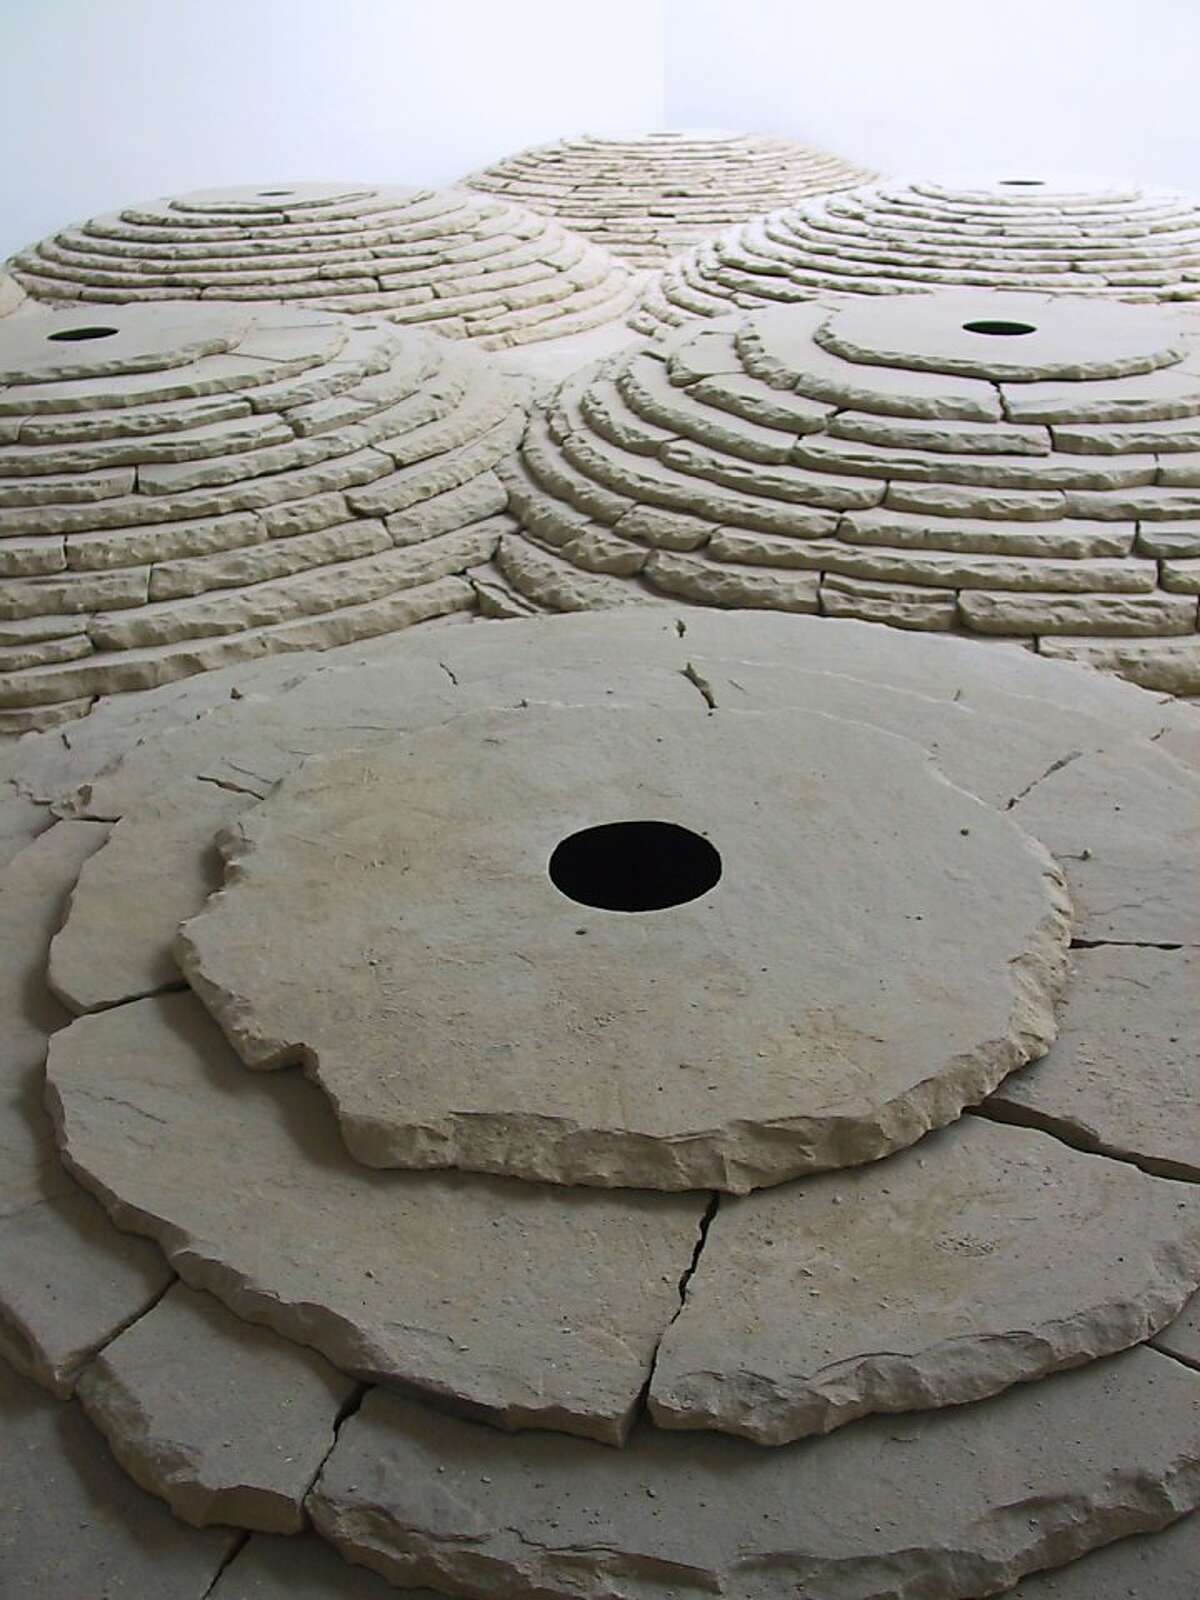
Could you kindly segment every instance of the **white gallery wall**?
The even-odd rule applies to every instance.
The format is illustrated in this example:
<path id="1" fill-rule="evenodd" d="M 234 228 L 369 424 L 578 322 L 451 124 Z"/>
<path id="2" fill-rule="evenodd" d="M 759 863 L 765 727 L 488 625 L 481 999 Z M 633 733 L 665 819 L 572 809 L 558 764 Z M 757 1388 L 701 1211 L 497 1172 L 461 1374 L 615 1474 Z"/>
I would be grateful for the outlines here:
<path id="1" fill-rule="evenodd" d="M 1086 171 L 1125 175 L 1200 191 L 1200 0 L 700 0 L 0 0 L 0 147 L 4 152 L 0 257 L 70 221 L 136 200 L 201 186 L 322 178 L 446 184 L 497 155 L 569 132 L 723 126 L 804 137 L 884 170 L 907 173 Z"/>

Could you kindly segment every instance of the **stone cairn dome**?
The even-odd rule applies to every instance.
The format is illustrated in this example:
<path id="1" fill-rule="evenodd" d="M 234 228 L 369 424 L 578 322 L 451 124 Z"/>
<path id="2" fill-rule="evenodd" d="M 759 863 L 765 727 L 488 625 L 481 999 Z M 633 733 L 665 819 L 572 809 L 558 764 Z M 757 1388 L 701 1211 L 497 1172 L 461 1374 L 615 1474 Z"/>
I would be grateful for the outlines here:
<path id="1" fill-rule="evenodd" d="M 72 315 L 23 315 L 0 322 L 0 730 L 39 727 L 84 713 L 97 695 L 144 688 L 237 659 L 361 639 L 475 604 L 466 571 L 489 560 L 506 520 L 506 493 L 492 469 L 518 442 L 526 415 L 525 384 L 494 370 L 476 352 L 382 322 L 289 308 L 171 303 Z"/>
<path id="2" fill-rule="evenodd" d="M 1196 1079 L 1200 730 L 1192 708 L 1036 655 L 837 620 L 663 608 L 432 630 L 305 659 L 250 662 L 101 706 L 64 740 L 55 730 L 5 748 L 0 809 L 0 1149 L 0 1539 L 7 1596 L 145 1594 L 164 1600 L 383 1600 L 390 1584 L 422 1596 L 794 1600 L 977 1600 L 1012 1589 L 1018 1600 L 1190 1600 L 1200 1550 L 1200 1237 L 1200 1080 Z"/>
<path id="3" fill-rule="evenodd" d="M 570 610 L 666 595 L 704 604 L 804 611 L 1020 641 L 1047 655 L 1078 658 L 1170 692 L 1200 694 L 1200 354 L 1197 322 L 1172 308 L 966 290 L 909 300 L 872 300 L 778 308 L 686 327 L 664 344 L 635 349 L 572 376 L 535 411 L 519 455 L 501 471 L 524 532 L 502 542 L 499 565 L 520 593 L 551 610 Z"/>
<path id="4" fill-rule="evenodd" d="M 1200 203 L 1180 194 L 1086 181 L 1013 178 L 956 186 L 927 182 L 865 186 L 756 217 L 680 257 L 649 285 L 630 322 L 639 331 L 654 335 L 696 317 L 722 316 L 734 309 L 802 300 L 832 293 L 887 295 L 919 292 L 947 285 L 1107 296 L 1131 301 L 1200 300 Z"/>
<path id="5" fill-rule="evenodd" d="M 682 250 L 727 228 L 805 197 L 858 184 L 871 174 L 834 154 L 784 138 L 718 131 L 712 132 L 660 132 L 628 137 L 581 136 L 531 148 L 467 176 L 463 186 L 502 197 L 554 218 L 639 269 L 656 269 Z"/>
<path id="6" fill-rule="evenodd" d="M 29 294 L 39 300 L 109 303 L 187 299 L 277 302 L 325 310 L 382 315 L 394 322 L 497 349 L 580 333 L 618 317 L 627 309 L 636 284 L 623 266 L 601 249 L 530 210 L 460 191 L 308 183 L 206 190 L 132 207 L 71 227 L 19 254 L 9 266 Z"/>

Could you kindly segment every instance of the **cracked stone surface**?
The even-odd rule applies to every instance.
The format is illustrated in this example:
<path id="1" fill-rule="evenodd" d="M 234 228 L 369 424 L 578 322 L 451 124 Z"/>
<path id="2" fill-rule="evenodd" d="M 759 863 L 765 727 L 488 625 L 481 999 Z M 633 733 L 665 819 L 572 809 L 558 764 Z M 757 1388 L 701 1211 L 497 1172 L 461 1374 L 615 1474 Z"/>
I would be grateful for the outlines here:
<path id="1" fill-rule="evenodd" d="M 1165 1524 L 1192 1509 L 1200 1495 L 1200 1375 L 1151 1351 L 1139 1350 L 967 1407 L 866 1421 L 820 1442 L 770 1450 L 713 1435 L 680 1437 L 641 1427 L 624 1453 L 605 1451 L 591 1442 L 533 1434 L 512 1442 L 472 1423 L 434 1416 L 376 1390 L 346 1425 L 309 1501 L 315 1524 L 351 1561 L 369 1566 L 398 1585 L 427 1583 L 478 1600 L 530 1590 L 553 1600 L 621 1594 L 635 1600 L 652 1596 L 752 1592 L 763 1600 L 782 1600 L 806 1588 L 824 1600 L 862 1600 L 920 1585 L 944 1600 L 970 1600 L 1000 1592 L 1028 1572 L 1070 1560 L 1095 1544 Z"/>
<path id="2" fill-rule="evenodd" d="M 810 1171 L 875 1159 L 951 1119 L 1052 1041 L 1070 914 L 1058 868 L 1004 816 L 948 784 L 919 748 L 852 723 L 801 714 L 679 722 L 663 714 L 531 708 L 471 717 L 368 753 L 311 760 L 232 830 L 227 885 L 181 932 L 176 952 L 188 979 L 248 1065 L 267 1068 L 300 1062 L 329 1096 L 351 1153 L 371 1166 L 452 1167 L 569 1184 L 745 1191 Z M 581 905 L 553 884 L 546 865 L 558 844 L 581 829 L 631 818 L 665 819 L 718 848 L 721 880 L 698 898 L 641 914 Z"/>
<path id="3" fill-rule="evenodd" d="M 53 1400 L 0 1363 L 0 1400 L 4 1445 L 0 1453 L 0 1575 L 6 1600 L 33 1600 L 38 1595 L 53 1595 L 74 1600 L 113 1600 L 145 1596 L 160 1600 L 206 1600 L 213 1582 L 238 1543 L 237 1532 L 223 1527 L 200 1532 L 179 1524 L 162 1505 L 137 1488 L 113 1460 L 102 1439 L 75 1404 Z"/>
<path id="4" fill-rule="evenodd" d="M 850 187 L 870 176 L 866 170 L 828 152 L 784 138 L 714 130 L 672 131 L 606 136 L 587 134 L 525 149 L 463 178 L 465 188 L 497 196 L 553 218 L 637 268 L 658 268 L 688 246 L 723 232 L 731 223 L 745 221 L 807 196 Z"/>
<path id="5" fill-rule="evenodd" d="M 721 316 L 733 308 L 803 301 L 822 295 L 910 296 L 948 286 L 980 285 L 996 291 L 1026 289 L 1061 295 L 1090 295 L 1133 301 L 1189 301 L 1200 297 L 1200 211 L 1194 199 L 1169 192 L 1046 174 L 1017 179 L 992 176 L 963 184 L 882 182 L 807 200 L 741 222 L 679 256 L 647 287 L 630 323 L 641 332 L 659 334 L 693 319 Z"/>
<path id="6" fill-rule="evenodd" d="M 527 382 L 490 367 L 473 351 L 375 320 L 295 308 L 207 304 L 109 307 L 101 311 L 20 316 L 0 323 L 0 420 L 17 442 L 0 444 L 0 733 L 52 726 L 85 714 L 96 695 L 134 691 L 237 661 L 371 637 L 477 605 L 466 571 L 490 560 L 501 533 L 513 527 L 494 468 L 514 448 L 525 425 Z"/>
<path id="7" fill-rule="evenodd" d="M 636 347 L 576 372 L 536 404 L 518 454 L 500 469 L 522 531 L 502 539 L 496 561 L 509 584 L 529 603 L 551 610 L 583 610 L 667 596 L 700 605 L 809 613 L 1007 640 L 1126 674 L 1139 684 L 1176 694 L 1200 694 L 1196 566 L 1200 556 L 1200 372 L 1195 319 L 1180 309 L 1024 293 L 944 289 L 932 296 L 776 307 L 683 326 L 658 346 Z"/>
<path id="8" fill-rule="evenodd" d="M 274 184 L 197 191 L 136 205 L 78 224 L 21 252 L 10 265 L 19 284 L 36 300 L 118 304 L 138 301 L 275 302 L 342 313 L 381 315 L 394 322 L 496 349 L 579 333 L 627 310 L 638 283 L 608 251 L 530 209 L 460 189 L 435 190 L 350 184 Z"/>
<path id="9" fill-rule="evenodd" d="M 1073 973 L 1060 1014 L 1060 1035 L 1043 1062 L 1009 1078 L 987 1101 L 984 1108 L 1002 1118 L 1048 1129 L 1080 1147 L 1131 1159 L 1149 1171 L 1200 1182 L 1200 1073 L 1195 1045 L 1200 1037 L 1200 957 L 1195 949 L 1159 949 L 1115 944 L 1073 951 Z"/>
<path id="10" fill-rule="evenodd" d="M 660 1344 L 649 1396 L 652 1417 L 662 1428 L 718 1428 L 769 1445 L 830 1431 L 866 1413 L 958 1404 L 1140 1342 L 1171 1320 L 1200 1281 L 1200 1189 L 1147 1176 L 1127 1164 L 1078 1153 L 1044 1134 L 968 1118 L 877 1165 L 723 1202 L 710 1225 L 683 1309 Z"/>
<path id="11" fill-rule="evenodd" d="M 1192 1297 L 1183 1308 L 1179 1316 L 1166 1328 L 1162 1330 L 1155 1341 L 1156 1347 L 1200 1370 L 1200 1293 Z"/>
<path id="12" fill-rule="evenodd" d="M 302 1501 L 335 1439 L 335 1424 L 359 1388 L 314 1352 L 237 1318 L 211 1297 L 176 1283 L 153 1309 L 104 1348 L 83 1374 L 76 1390 L 84 1410 L 104 1435 L 118 1460 L 142 1488 L 167 1501 L 176 1516 L 196 1527 L 220 1524 L 282 1534 L 298 1532 L 305 1524 Z"/>
<path id="13" fill-rule="evenodd" d="M 459 1331 L 454 1372 L 476 1390 L 499 1381 L 479 1360 L 528 1313 L 548 1332 L 550 1359 L 522 1333 L 501 1349 L 542 1383 L 535 1431 L 499 1434 L 478 1395 L 429 1384 L 436 1409 L 384 1387 L 347 1419 L 312 1509 L 343 1555 L 440 1592 L 569 1595 L 729 1593 L 792 1597 L 799 1582 L 832 1600 L 906 1588 L 973 1600 L 1017 1582 L 1019 1595 L 1151 1593 L 1191 1600 L 1194 1522 L 1153 1533 L 1199 1501 L 1194 1299 L 1144 1347 L 1027 1382 L 991 1398 L 857 1421 L 826 1436 L 766 1448 L 710 1430 L 688 1435 L 654 1427 L 636 1401 L 684 1291 L 701 1287 L 723 1215 L 836 1184 L 878 1183 L 901 1162 L 922 1161 L 931 1204 L 951 1183 L 934 1158 L 957 1139 L 1051 1149 L 1056 1191 L 1027 1186 L 1042 1218 L 1058 1217 L 1061 1287 L 1077 1282 L 1080 1241 L 1125 1257 L 1086 1287 L 1115 1304 L 1129 1286 L 1130 1324 L 1163 1311 L 1162 1280 L 1134 1282 L 1159 1236 L 1150 1224 L 1121 1248 L 1143 1195 L 1196 1190 L 1154 1177 L 1155 1121 L 1135 1118 L 1137 1086 L 1160 1098 L 1162 1037 L 1129 1001 L 1121 1158 L 1072 1152 L 1073 1128 L 1029 1130 L 971 1116 L 898 1157 L 719 1204 L 713 1223 L 707 1194 L 682 1218 L 680 1198 L 553 1188 L 494 1178 L 375 1171 L 352 1161 L 322 1094 L 295 1072 L 246 1073 L 191 995 L 126 1002 L 121 960 L 102 963 L 111 1008 L 73 1022 L 43 986 L 48 951 L 80 865 L 60 867 L 5 924 L 4 959 L 18 961 L 13 1017 L 40 997 L 27 1105 L 37 1107 L 46 1032 L 69 1073 L 77 1134 L 118 1178 L 125 1202 L 106 1197 L 124 1227 L 161 1237 L 189 1287 L 222 1300 L 204 1343 L 206 1373 L 226 1362 L 234 1394 L 238 1351 L 257 1335 L 284 1342 L 293 1360 L 320 1344 L 348 1377 L 378 1375 L 336 1317 L 348 1306 L 376 1313 L 411 1358 L 413 1330 L 396 1328 L 419 1289 L 434 1312 L 425 1330 Z M 898 634 L 851 621 L 725 614 L 664 604 L 645 613 L 437 628 L 324 653 L 243 664 L 102 703 L 80 724 L 0 746 L 0 774 L 19 795 L 69 817 L 34 842 L 40 852 L 111 832 L 113 860 L 157 849 L 162 872 L 203 892 L 204 831 L 181 825 L 195 795 L 254 806 L 306 761 L 358 747 L 375 756 L 416 734 L 500 708 L 594 706 L 618 717 L 639 707 L 686 731 L 780 714 L 835 717 L 926 748 L 949 779 L 1036 836 L 1047 832 L 1087 917 L 1138 917 L 1144 944 L 1174 944 L 1189 879 L 1163 870 L 1165 856 L 1187 863 L 1187 836 L 1177 830 L 1200 754 L 1200 721 L 1192 707 L 1000 644 Z M 224 1544 L 193 1592 L 230 1600 L 383 1595 L 386 1578 L 318 1556 L 311 1532 Z M 623 1451 L 567 1433 L 544 1390 L 601 1368 L 613 1410 L 631 1392 L 639 1420 Z M 79 890 L 68 918 L 94 916 L 92 944 L 128 945 L 131 968 L 170 947 L 178 902 L 165 897 L 158 921 L 114 898 L 105 924 L 99 891 Z M 50 1522 L 56 1547 L 16 1569 L 15 1600 L 54 1592 L 111 1600 L 104 1566 L 57 1581 L 62 1528 Z M 155 1393 L 186 1446 L 193 1342 L 153 1340 Z M 1066 1010 L 1065 1064 L 1103 1058 L 1113 1011 L 1076 1007 L 1080 973 Z M 20 1507 L 54 1505 L 66 1429 L 42 1450 L 15 1453 L 28 1482 Z M 82 1360 L 115 1361 L 156 1328 L 152 1294 L 88 1347 Z M 473 1189 L 547 1201 L 536 1226 L 479 1236 L 507 1213 L 492 1200 L 452 1226 Z M 121 1469 L 89 1428 L 104 1468 L 79 1519 L 112 1527 Z M 612 1217 L 645 1204 L 651 1261 L 639 1234 L 607 1278 L 595 1271 L 596 1252 L 614 1254 Z M 41 1140 L 44 1171 L 118 1241 L 155 1249 L 112 1225 Z M 1103 1248 L 1084 1211 L 1110 1168 L 1125 1199 Z M 952 1260 L 977 1263 L 977 1304 L 999 1255 L 1032 1238 L 1024 1207 L 992 1253 Z M 426 1219 L 380 1200 L 394 1188 L 454 1196 Z M 197 1439 L 221 1489 L 240 1484 L 237 1459 L 223 1463 L 208 1428 Z M 643 1343 L 610 1313 L 623 1294 L 639 1329 L 663 1278 L 657 1319 Z M 23 1276 L 49 1275 L 60 1241 L 30 1239 Z M 137 1566 L 129 1591 L 176 1597 L 167 1563 L 150 1583 Z M 0 1434 L 15 1440 L 21 1404 L 0 1392 Z M 302 1268 L 334 1294 L 292 1299 Z M 372 1282 L 372 1255 L 397 1264 L 398 1281 Z M 609 1411 L 584 1431 L 617 1441 Z M 1027 1262 L 1050 1258 L 1049 1221 Z M 1077 1570 L 1032 1574 L 1094 1550 Z M 664 1217 L 678 1218 L 677 1245 L 663 1246 Z M 856 1213 L 843 1202 L 838 1223 L 850 1240 Z M 1025 1077 L 1051 1074 L 1057 1045 Z M 1061 797 L 1029 822 L 1044 790 Z M 60 1270 L 87 1280 L 69 1255 Z"/>
<path id="14" fill-rule="evenodd" d="M 0 1356 L 59 1396 L 71 1393 L 80 1369 L 96 1349 L 153 1303 L 170 1281 L 171 1273 L 157 1249 L 114 1229 L 100 1206 L 67 1177 L 56 1159 L 51 1123 L 42 1105 L 41 1071 L 49 1037 L 69 1016 L 44 985 L 47 946 L 63 915 L 74 876 L 105 840 L 108 828 L 95 822 L 60 822 L 43 833 L 0 872 Z"/>
<path id="15" fill-rule="evenodd" d="M 293 1073 L 254 1078 L 245 1072 L 193 995 L 163 995 L 80 1019 L 52 1040 L 46 1090 L 67 1165 L 103 1202 L 119 1226 L 152 1236 L 188 1284 L 216 1295 L 237 1315 L 318 1350 L 345 1373 L 404 1384 L 472 1407 L 502 1426 L 564 1428 L 618 1443 L 630 1425 L 661 1331 L 678 1306 L 678 1282 L 691 1261 L 706 1197 L 569 1191 L 462 1174 L 367 1173 L 347 1154 L 320 1092 Z M 146 1130 L 152 1129 L 154 1160 L 146 1161 Z M 244 1192 L 253 1172 L 254 1201 Z"/>

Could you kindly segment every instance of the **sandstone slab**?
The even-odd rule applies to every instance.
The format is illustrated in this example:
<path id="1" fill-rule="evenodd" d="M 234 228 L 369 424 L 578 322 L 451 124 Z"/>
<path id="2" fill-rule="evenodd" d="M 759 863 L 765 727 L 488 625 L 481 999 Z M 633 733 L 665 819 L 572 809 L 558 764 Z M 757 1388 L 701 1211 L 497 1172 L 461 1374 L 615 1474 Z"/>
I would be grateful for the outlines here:
<path id="1" fill-rule="evenodd" d="M 345 1374 L 396 1382 L 472 1408 L 504 1427 L 561 1427 L 617 1442 L 628 1429 L 662 1329 L 678 1307 L 678 1283 L 694 1252 L 704 1197 L 597 1194 L 452 1174 L 368 1173 L 346 1154 L 319 1091 L 293 1074 L 254 1078 L 245 1072 L 193 996 L 168 994 L 79 1019 L 52 1040 L 47 1090 L 66 1162 L 122 1227 L 154 1237 L 190 1287 L 211 1291 L 238 1316 L 317 1349 Z M 153 1127 L 154 1161 L 146 1161 L 146 1126 Z M 547 1262 L 555 1262 L 553 1294 L 547 1294 Z"/>
<path id="2" fill-rule="evenodd" d="M 896 1419 L 876 1418 L 822 1440 L 773 1450 L 711 1435 L 684 1438 L 640 1428 L 624 1452 L 603 1451 L 588 1441 L 533 1434 L 515 1444 L 477 1425 L 437 1416 L 376 1390 L 346 1427 L 309 1500 L 315 1524 L 349 1558 L 404 1586 L 426 1583 L 476 1599 L 531 1591 L 556 1599 L 754 1592 L 757 1600 L 785 1600 L 806 1589 L 823 1600 L 863 1600 L 922 1587 L 945 1600 L 973 1600 L 1005 1590 L 1026 1573 L 1064 1562 L 1126 1534 L 1164 1526 L 1200 1501 L 1197 1461 L 1200 1376 L 1152 1351 L 1139 1350 L 970 1406 Z"/>
<path id="3" fill-rule="evenodd" d="M 1196 1048 L 1200 1033 L 1200 960 L 1195 949 L 1162 949 L 1110 944 L 1073 951 L 1073 973 L 1060 1014 L 1060 1035 L 1043 1061 L 1012 1076 L 985 1102 L 984 1110 L 1001 1118 L 1049 1130 L 1082 1149 L 1098 1151 L 1132 1161 L 1148 1171 L 1200 1182 L 1200 1071 Z"/>
<path id="4" fill-rule="evenodd" d="M 294 1533 L 304 1527 L 303 1498 L 335 1439 L 335 1426 L 359 1388 L 313 1351 L 283 1339 L 266 1328 L 240 1321 L 211 1297 L 176 1283 L 156 1306 L 101 1351 L 81 1377 L 77 1390 L 81 1403 L 127 1472 L 144 1489 L 167 1501 L 176 1516 L 195 1527 L 222 1524 L 265 1532 Z"/>
<path id="5" fill-rule="evenodd" d="M 872 1411 L 904 1411 L 969 1401 L 1140 1342 L 1169 1322 L 1200 1280 L 1200 1190 L 1146 1176 L 1129 1165 L 1078 1153 L 1046 1135 L 967 1118 L 882 1163 L 722 1203 L 711 1223 L 682 1309 L 660 1345 L 649 1396 L 653 1420 L 667 1429 L 715 1427 L 769 1445 L 828 1431 Z"/>
<path id="6" fill-rule="evenodd" d="M 662 714 L 533 707 L 475 716 L 359 754 L 311 760 L 230 833 L 228 885 L 181 932 L 177 953 L 187 977 L 248 1065 L 267 1068 L 300 1062 L 329 1095 L 351 1153 L 372 1166 L 457 1167 L 555 1182 L 743 1192 L 805 1172 L 875 1159 L 949 1120 L 1051 1040 L 1070 917 L 1057 868 L 1006 819 L 947 783 L 918 748 L 851 723 L 800 714 L 677 721 Z M 588 829 L 616 824 L 598 862 L 574 889 L 555 878 L 557 852 Z M 719 880 L 693 884 L 667 851 L 716 850 Z M 627 827 L 685 830 L 645 846 L 625 842 Z M 592 872 L 629 892 L 589 888 Z"/>
<path id="7" fill-rule="evenodd" d="M 1155 1536 L 1124 1538 L 1062 1568 L 1028 1577 L 1010 1592 L 1014 1600 L 1138 1600 L 1142 1595 L 1157 1600 L 1192 1600 L 1200 1564 L 1200 1516 L 1192 1512 Z"/>
<path id="8" fill-rule="evenodd" d="M 362 1568 L 350 1567 L 324 1542 L 309 1534 L 287 1538 L 260 1535 L 252 1538 L 222 1573 L 212 1593 L 212 1600 L 394 1600 L 394 1591 L 380 1578 Z M 409 1600 L 437 1600 L 431 1590 L 409 1591 Z"/>

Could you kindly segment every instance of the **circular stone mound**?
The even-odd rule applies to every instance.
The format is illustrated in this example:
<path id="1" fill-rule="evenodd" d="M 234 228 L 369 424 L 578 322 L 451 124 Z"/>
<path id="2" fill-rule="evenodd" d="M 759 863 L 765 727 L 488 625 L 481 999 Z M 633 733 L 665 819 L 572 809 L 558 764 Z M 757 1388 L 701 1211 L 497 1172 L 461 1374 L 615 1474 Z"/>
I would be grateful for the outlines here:
<path id="1" fill-rule="evenodd" d="M 911 1594 L 978 1600 L 1126 1534 L 1159 1530 L 1200 1503 L 1196 1290 L 1200 1275 L 1200 1120 L 1185 1042 L 1195 1035 L 1197 732 L 1191 709 L 1038 657 L 835 621 L 671 610 L 427 631 L 294 666 L 283 694 L 272 661 L 106 705 L 68 743 L 53 734 L 20 742 L 9 770 L 62 817 L 18 852 L 0 877 L 0 1078 L 0 1352 L 69 1402 L 0 1372 L 0 1525 L 20 1525 L 16 1592 L 90 1594 L 92 1568 L 134 1593 L 161 1593 L 166 1560 L 195 1562 L 177 1592 L 372 1597 L 373 1575 L 337 1581 L 313 1539 L 411 1592 L 579 1600 Z M 738 1196 L 571 1187 L 470 1173 L 368 1170 L 350 1155 L 326 1097 L 298 1071 L 248 1073 L 171 959 L 178 922 L 195 920 L 216 886 L 214 837 L 242 833 L 225 893 L 241 893 L 280 842 L 271 819 L 289 816 L 309 866 L 342 851 L 327 911 L 373 884 L 378 933 L 354 951 L 398 1040 L 426 993 L 386 952 L 429 902 L 395 872 L 398 833 L 426 828 L 455 792 L 452 747 L 502 774 L 510 727 L 544 753 L 525 794 L 485 793 L 473 876 L 522 883 L 515 844 L 567 768 L 633 762 L 608 724 L 642 744 L 655 721 L 665 745 L 643 763 L 643 806 L 614 818 L 598 783 L 564 832 L 573 853 L 629 837 L 627 823 L 674 828 L 672 907 L 588 909 L 598 874 L 567 875 L 585 899 L 561 897 L 588 946 L 608 927 L 670 930 L 739 890 L 746 840 L 770 829 L 776 798 L 761 789 L 713 832 L 723 871 L 705 889 L 687 872 L 704 817 L 671 811 L 663 779 L 696 742 L 688 805 L 711 806 L 711 749 L 727 740 L 730 773 L 788 728 L 806 747 L 783 781 L 815 802 L 825 773 L 863 749 L 893 752 L 882 781 L 859 783 L 844 818 L 885 814 L 901 852 L 922 749 L 945 775 L 911 866 L 915 874 L 961 805 L 973 815 L 943 853 L 955 873 L 1024 827 L 1063 863 L 1081 939 L 1054 1046 L 969 1114 L 888 1158 Z M 1097 1557 L 1064 1594 L 1191 1596 L 1196 1544 L 1181 1532 Z M 702 974 L 761 1039 L 763 1019 L 736 994 L 745 952 L 732 948 Z M 477 887 L 460 909 L 495 949 L 518 949 L 523 926 L 489 924 Z M 833 905 L 785 977 L 798 983 L 843 930 Z M 239 1553 L 231 1530 L 294 1529 L 290 1579 L 257 1536 Z M 597 1053 L 628 996 L 613 994 L 607 1010 L 575 1016 Z M 118 1464 L 183 1518 L 227 1530 L 183 1532 L 121 1478 Z M 470 1023 L 480 1003 L 463 989 L 439 1013 L 448 1036 Z M 861 952 L 883 981 L 909 958 L 900 940 Z M 986 965 L 993 907 L 978 905 L 969 943 Z M 319 818 L 288 808 L 328 780 Z M 815 911 L 826 862 L 802 860 Z M 500 1025 L 492 1027 L 494 1073 L 511 1070 Z M 333 1000 L 352 1023 L 363 987 Z M 148 984 L 137 973 L 149 952 L 165 958 Z M 561 845 L 537 853 L 547 881 Z M 897 810 L 873 796 L 895 782 Z"/>
<path id="2" fill-rule="evenodd" d="M 464 178 L 465 187 L 501 196 L 561 221 L 637 268 L 658 268 L 680 251 L 730 226 L 808 196 L 861 183 L 867 171 L 820 149 L 784 138 L 717 131 L 651 133 L 627 137 L 586 135 L 528 149 Z"/>
<path id="3" fill-rule="evenodd" d="M 97 695 L 146 687 L 236 660 L 367 637 L 473 605 L 474 591 L 462 573 L 489 558 L 504 527 L 505 492 L 491 469 L 518 441 L 525 419 L 524 385 L 491 369 L 475 352 L 381 323 L 295 309 L 173 304 L 15 317 L 0 324 L 0 717 L 0 729 L 21 730 L 81 715 Z"/>
<path id="4" fill-rule="evenodd" d="M 744 1192 L 810 1171 L 874 1160 L 950 1120 L 1051 1043 L 1069 933 L 1069 906 L 1057 867 L 1012 821 L 947 783 L 916 746 L 847 721 L 799 715 L 673 723 L 658 713 L 531 709 L 471 718 L 377 751 L 309 763 L 239 827 L 228 886 L 180 932 L 180 964 L 244 1060 L 257 1068 L 303 1063 L 330 1096 L 351 1153 L 371 1166 L 451 1167 L 568 1184 Z"/>
<path id="5" fill-rule="evenodd" d="M 18 254 L 10 266 L 30 295 L 41 300 L 121 303 L 165 298 L 287 303 L 325 310 L 372 314 L 493 349 L 580 333 L 618 317 L 627 307 L 635 285 L 624 268 L 604 251 L 529 210 L 466 192 L 305 183 L 199 191 L 124 209 L 72 227 Z"/>
<path id="6" fill-rule="evenodd" d="M 500 566 L 523 595 L 554 610 L 584 609 L 662 593 L 713 606 L 779 608 L 1020 641 L 1048 655 L 1075 657 L 1168 692 L 1200 694 L 1200 355 L 1191 315 L 1169 308 L 960 289 L 923 298 L 777 308 L 678 330 L 665 344 L 636 349 L 574 375 L 535 410 L 518 458 L 502 469 L 524 535 L 502 541 Z"/>
<path id="7" fill-rule="evenodd" d="M 1103 296 L 1139 301 L 1200 299 L 1200 204 L 1186 196 L 1088 180 L 1057 180 L 1032 176 L 1009 177 L 958 186 L 930 182 L 868 185 L 750 220 L 675 261 L 647 290 L 631 321 L 639 331 L 657 335 L 692 318 L 726 315 L 731 309 L 802 300 L 832 293 L 892 295 L 956 285 Z"/>

